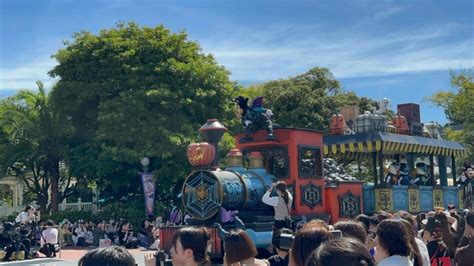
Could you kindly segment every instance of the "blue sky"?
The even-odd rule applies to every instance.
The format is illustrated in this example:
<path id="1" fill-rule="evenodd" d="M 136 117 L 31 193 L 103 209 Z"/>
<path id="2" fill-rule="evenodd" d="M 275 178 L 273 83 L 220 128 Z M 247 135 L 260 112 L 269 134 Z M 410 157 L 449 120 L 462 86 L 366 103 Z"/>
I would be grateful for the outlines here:
<path id="1" fill-rule="evenodd" d="M 252 1 L 248 0 L 232 1 L 221 0 L 211 1 L 198 0 L 194 1 L 70 0 L 0 0 L 0 97 L 11 94 L 13 89 L 26 88 L 35 89 L 35 80 L 42 80 L 49 89 L 54 81 L 45 74 L 56 64 L 50 57 L 62 46 L 62 40 L 72 40 L 73 33 L 83 30 L 97 33 L 100 29 L 114 27 L 117 21 L 135 21 L 143 26 L 154 26 L 162 24 L 174 31 L 185 30 L 191 39 L 200 43 L 203 52 L 213 54 L 219 63 L 231 72 L 231 78 L 243 84 L 248 84 L 289 77 L 303 73 L 315 66 L 327 67 L 342 84 L 345 90 L 352 90 L 360 95 L 378 99 L 386 97 L 392 100 L 392 109 L 396 109 L 396 104 L 411 102 L 422 104 L 422 121 L 446 122 L 443 111 L 422 100 L 440 89 L 453 90 L 450 85 L 450 71 L 474 67 L 474 10 L 473 1 L 386 1 L 382 0 L 324 1 Z"/>

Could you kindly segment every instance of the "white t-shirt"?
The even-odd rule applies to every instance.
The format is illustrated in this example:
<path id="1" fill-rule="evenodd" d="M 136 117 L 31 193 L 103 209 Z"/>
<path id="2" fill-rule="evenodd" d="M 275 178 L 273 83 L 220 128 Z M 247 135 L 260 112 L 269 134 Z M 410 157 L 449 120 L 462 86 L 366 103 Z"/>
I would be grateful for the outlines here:
<path id="1" fill-rule="evenodd" d="M 75 231 L 77 235 L 77 237 L 84 237 L 85 239 L 87 231 L 87 229 L 85 228 L 79 227 L 75 229 Z"/>
<path id="2" fill-rule="evenodd" d="M 52 244 L 57 244 L 58 242 L 58 230 L 55 228 L 49 227 L 44 230 L 43 229 L 41 240 L 41 246 L 45 245 L 45 243 Z"/>
<path id="3" fill-rule="evenodd" d="M 23 212 L 19 213 L 15 220 L 16 223 L 25 223 L 28 219 L 29 216 L 27 212 L 25 211 L 21 211 Z"/>

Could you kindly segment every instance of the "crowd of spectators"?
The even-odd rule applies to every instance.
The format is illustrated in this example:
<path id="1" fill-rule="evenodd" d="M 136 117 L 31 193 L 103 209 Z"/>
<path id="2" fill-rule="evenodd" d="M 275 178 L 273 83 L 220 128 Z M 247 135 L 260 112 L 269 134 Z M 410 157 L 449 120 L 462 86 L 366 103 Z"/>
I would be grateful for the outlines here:
<path id="1" fill-rule="evenodd" d="M 119 245 L 129 249 L 132 248 L 142 247 L 148 249 L 157 249 L 159 245 L 159 227 L 148 220 L 143 220 L 137 230 L 126 220 L 120 219 L 117 221 L 113 220 L 96 222 L 79 220 L 74 223 L 66 219 L 59 224 L 59 241 L 63 247 L 70 246 L 97 246 Z"/>
<path id="2" fill-rule="evenodd" d="M 474 210 L 458 215 L 454 209 L 447 211 L 438 209 L 425 215 L 414 216 L 404 211 L 394 213 L 380 212 L 372 216 L 360 215 L 353 220 L 345 221 L 340 221 L 332 226 L 321 220 L 312 220 L 300 225 L 294 233 L 291 229 L 284 228 L 275 230 L 273 234 L 272 245 L 275 253 L 266 259 L 258 256 L 256 247 L 247 233 L 241 229 L 230 230 L 224 239 L 224 265 L 288 265 L 293 266 L 312 265 L 378 265 L 385 266 L 389 265 L 404 266 L 421 265 L 425 266 L 436 265 L 470 265 L 474 265 Z M 209 234 L 204 228 L 192 227 L 187 227 L 177 231 L 173 239 L 173 247 L 171 253 L 172 265 L 183 265 L 179 262 L 187 261 L 192 263 L 187 265 L 201 265 L 209 260 L 205 249 L 209 244 Z M 187 236 L 190 232 L 194 232 L 191 237 Z"/>
<path id="3" fill-rule="evenodd" d="M 32 206 L 27 206 L 16 218 L 14 222 L 3 221 L 0 225 L 0 260 L 7 261 L 18 259 L 17 254 L 21 254 L 21 259 L 29 259 L 42 256 L 51 257 L 55 257 L 61 248 L 70 246 L 85 247 L 106 247 L 114 245 L 121 246 L 128 249 L 132 248 L 155 249 L 159 249 L 159 226 L 161 226 L 160 220 L 158 219 L 152 221 L 144 220 L 140 223 L 138 230 L 134 229 L 132 225 L 126 220 L 120 219 L 117 221 L 113 220 L 105 221 L 86 221 L 82 220 L 72 221 L 65 219 L 57 224 L 51 220 L 44 221 L 40 219 L 39 215 L 35 215 L 36 211 Z"/>
<path id="4" fill-rule="evenodd" d="M 362 214 L 351 220 L 339 221 L 332 226 L 321 220 L 312 220 L 299 223 L 297 228 L 278 228 L 273 232 L 272 243 L 273 254 L 265 257 L 261 256 L 251 238 L 243 228 L 232 229 L 223 237 L 224 265 L 346 265 L 395 265 L 399 266 L 424 265 L 474 265 L 474 210 L 458 213 L 453 205 L 446 210 L 439 208 L 424 215 L 414 216 L 407 212 L 401 211 L 396 213 L 380 212 L 370 216 Z M 143 220 L 137 230 L 127 221 L 122 219 L 96 222 L 79 220 L 71 221 L 65 219 L 56 225 L 53 221 L 37 221 L 34 242 L 41 247 L 38 251 L 48 257 L 56 256 L 59 247 L 74 246 L 90 246 L 99 248 L 88 254 L 82 259 L 79 265 L 98 265 L 89 263 L 102 256 L 111 256 L 124 262 L 130 260 L 129 254 L 126 249 L 139 247 L 159 250 L 159 222 Z M 176 231 L 173 238 L 170 256 L 174 266 L 186 261 L 186 265 L 198 265 L 209 264 L 208 252 L 210 243 L 210 234 L 206 228 L 186 226 Z M 31 210 L 26 210 L 18 216 L 20 223 L 26 220 Z"/>

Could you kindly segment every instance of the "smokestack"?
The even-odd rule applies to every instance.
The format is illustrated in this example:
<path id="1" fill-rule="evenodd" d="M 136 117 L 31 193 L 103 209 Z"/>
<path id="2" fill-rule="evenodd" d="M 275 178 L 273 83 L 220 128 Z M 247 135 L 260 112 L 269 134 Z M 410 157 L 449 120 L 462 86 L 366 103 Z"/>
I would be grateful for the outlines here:
<path id="1" fill-rule="evenodd" d="M 239 149 L 232 149 L 228 152 L 227 157 L 227 163 L 229 167 L 242 167 L 243 163 L 242 162 L 243 158 L 243 154 L 241 153 Z"/>
<path id="2" fill-rule="evenodd" d="M 263 160 L 264 158 L 260 152 L 256 151 L 252 152 L 251 152 L 249 156 L 249 169 L 263 169 L 264 167 Z"/>
<path id="3" fill-rule="evenodd" d="M 216 119 L 208 119 L 206 123 L 199 129 L 199 131 L 203 139 L 207 142 L 213 145 L 215 149 L 215 157 L 211 167 L 216 168 L 218 167 L 219 161 L 219 151 L 218 144 L 226 130 L 228 130 Z"/>

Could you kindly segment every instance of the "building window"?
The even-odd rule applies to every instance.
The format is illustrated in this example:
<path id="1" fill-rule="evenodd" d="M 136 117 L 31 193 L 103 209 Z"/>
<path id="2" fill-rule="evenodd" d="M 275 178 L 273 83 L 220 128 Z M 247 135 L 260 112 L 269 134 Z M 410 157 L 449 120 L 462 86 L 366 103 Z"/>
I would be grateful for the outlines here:
<path id="1" fill-rule="evenodd" d="M 322 164 L 321 149 L 316 147 L 306 146 L 299 146 L 298 151 L 299 149 L 299 174 L 300 178 L 322 178 Z"/>

